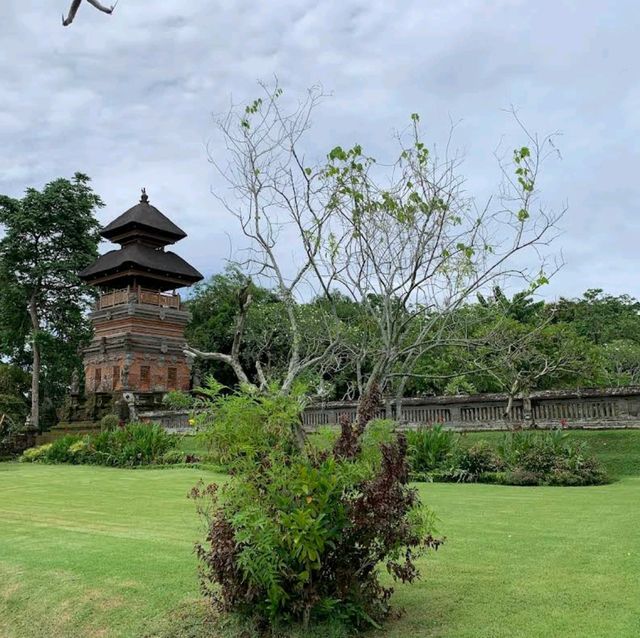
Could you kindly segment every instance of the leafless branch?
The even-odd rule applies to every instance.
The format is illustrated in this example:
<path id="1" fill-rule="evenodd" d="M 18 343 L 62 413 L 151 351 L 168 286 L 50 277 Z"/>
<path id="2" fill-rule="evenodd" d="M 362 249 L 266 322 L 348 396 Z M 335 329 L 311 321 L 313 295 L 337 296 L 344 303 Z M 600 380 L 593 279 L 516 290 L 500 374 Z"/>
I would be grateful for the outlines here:
<path id="1" fill-rule="evenodd" d="M 81 4 L 82 0 L 73 0 L 66 19 L 63 14 L 62 23 L 64 27 L 69 26 L 74 20 L 78 10 Z M 117 1 L 110 7 L 105 6 L 97 0 L 87 0 L 87 2 L 103 13 L 112 14 L 117 5 Z"/>

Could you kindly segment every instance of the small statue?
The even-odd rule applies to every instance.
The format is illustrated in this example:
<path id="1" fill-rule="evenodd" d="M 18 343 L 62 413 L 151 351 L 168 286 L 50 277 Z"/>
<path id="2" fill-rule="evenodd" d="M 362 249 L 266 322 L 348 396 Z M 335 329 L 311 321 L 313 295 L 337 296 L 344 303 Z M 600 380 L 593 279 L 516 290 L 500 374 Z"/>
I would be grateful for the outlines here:
<path id="1" fill-rule="evenodd" d="M 200 367 L 194 367 L 193 373 L 192 388 L 195 389 L 201 387 L 202 384 L 201 379 L 201 372 L 199 368 Z"/>
<path id="2" fill-rule="evenodd" d="M 130 366 L 130 362 L 127 358 L 121 370 L 121 378 L 120 380 L 122 389 L 124 390 L 128 389 L 129 379 Z"/>
<path id="3" fill-rule="evenodd" d="M 116 403 L 115 406 L 115 411 L 121 423 L 128 423 L 132 421 L 131 416 L 130 408 L 123 395 Z"/>
<path id="4" fill-rule="evenodd" d="M 128 408 L 128 420 L 132 422 L 136 422 L 138 417 L 137 415 L 136 402 L 136 398 L 134 393 L 130 392 L 126 392 L 122 394 L 122 399 L 126 404 Z"/>
<path id="5" fill-rule="evenodd" d="M 71 385 L 70 394 L 73 396 L 77 396 L 80 392 L 80 386 L 79 388 L 80 380 L 78 370 L 74 369 L 72 374 L 71 381 Z"/>

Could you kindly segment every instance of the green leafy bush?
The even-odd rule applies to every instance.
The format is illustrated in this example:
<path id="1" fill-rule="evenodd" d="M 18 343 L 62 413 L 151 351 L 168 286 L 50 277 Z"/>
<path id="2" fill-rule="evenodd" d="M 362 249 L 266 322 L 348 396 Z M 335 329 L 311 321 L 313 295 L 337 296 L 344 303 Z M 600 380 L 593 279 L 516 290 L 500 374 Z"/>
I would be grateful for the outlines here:
<path id="1" fill-rule="evenodd" d="M 497 451 L 506 464 L 511 465 L 518 465 L 522 456 L 526 454 L 536 446 L 537 434 L 529 430 L 523 430 L 506 433 L 497 447 Z"/>
<path id="2" fill-rule="evenodd" d="M 515 484 L 558 485 L 566 485 L 571 486 L 601 484 L 607 481 L 606 474 L 594 456 L 590 454 L 584 442 L 573 442 L 565 431 L 558 429 L 547 432 L 519 432 L 507 434 L 499 448 L 511 470 L 507 475 L 506 480 L 513 480 Z"/>
<path id="3" fill-rule="evenodd" d="M 20 458 L 20 462 L 37 462 L 46 460 L 47 455 L 52 446 L 51 442 L 37 447 L 30 448 L 25 451 Z"/>
<path id="4" fill-rule="evenodd" d="M 166 393 L 163 398 L 163 402 L 169 409 L 180 410 L 189 410 L 195 407 L 197 401 L 195 397 L 188 393 L 178 390 L 174 390 Z"/>
<path id="5" fill-rule="evenodd" d="M 267 446 L 273 435 L 272 410 L 241 398 L 249 414 L 254 427 L 248 456 L 243 445 L 231 479 L 223 484 L 198 485 L 191 494 L 207 524 L 207 539 L 196 547 L 205 592 L 222 611 L 232 611 L 254 619 L 261 626 L 301 621 L 304 625 L 329 618 L 354 626 L 377 626 L 388 614 L 391 588 L 382 586 L 379 579 L 380 564 L 384 566 L 394 579 L 412 583 L 418 576 L 414 557 L 440 543 L 431 536 L 433 519 L 431 512 L 420 504 L 416 490 L 408 486 L 407 447 L 404 436 L 394 436 L 389 423 L 376 423 L 360 443 L 358 427 L 343 421 L 342 433 L 332 448 L 318 448 L 308 441 L 306 446 Z M 299 416 L 300 405 L 296 398 L 280 398 L 278 413 L 286 415 L 285 423 Z M 224 401 L 235 415 L 239 407 L 238 396 L 233 395 L 216 400 L 217 413 L 227 414 Z"/>
<path id="6" fill-rule="evenodd" d="M 68 453 L 75 463 L 85 463 L 89 454 L 90 454 L 89 447 L 89 437 L 85 437 L 71 444 L 68 449 Z"/>
<path id="7" fill-rule="evenodd" d="M 45 458 L 48 463 L 75 463 L 76 461 L 75 455 L 70 450 L 71 446 L 81 441 L 82 437 L 75 435 L 66 435 L 52 442 L 51 446 L 48 450 Z"/>
<path id="8" fill-rule="evenodd" d="M 159 463 L 164 454 L 177 446 L 177 437 L 168 433 L 159 424 L 133 423 L 122 428 L 109 432 L 102 432 L 91 439 L 90 448 L 93 452 L 94 461 L 98 464 L 121 467 L 127 467 Z"/>
<path id="9" fill-rule="evenodd" d="M 483 475 L 486 474 L 500 471 L 504 466 L 503 461 L 497 453 L 489 444 L 484 441 L 480 441 L 469 448 L 459 452 L 452 473 L 452 478 L 461 482 L 474 482 L 480 480 Z"/>
<path id="10" fill-rule="evenodd" d="M 201 399 L 201 407 L 196 417 L 197 437 L 206 448 L 213 463 L 228 467 L 244 459 L 254 459 L 270 451 L 281 451 L 286 454 L 302 445 L 302 427 L 301 414 L 304 404 L 303 395 L 282 396 L 277 393 L 258 393 L 249 388 L 243 388 L 232 394 L 222 395 L 223 386 L 209 378 L 206 388 L 207 396 Z"/>
<path id="11" fill-rule="evenodd" d="M 449 467 L 457 451 L 459 435 L 452 431 L 444 429 L 441 424 L 430 426 L 424 426 L 407 432 L 407 439 L 409 447 L 409 456 L 412 472 L 418 474 L 424 474 Z"/>
<path id="12" fill-rule="evenodd" d="M 518 485 L 564 485 L 571 486 L 601 484 L 607 482 L 607 476 L 595 457 L 589 453 L 584 443 L 573 443 L 568 434 L 560 429 L 546 432 L 520 431 L 506 433 L 496 450 L 485 441 L 481 441 L 468 448 L 458 446 L 459 436 L 436 428 L 430 429 L 426 428 L 409 434 L 409 441 L 414 443 L 411 447 L 412 478 L 416 480 L 437 481 L 484 482 Z M 456 442 L 449 448 L 446 438 L 447 433 Z"/>
<path id="13" fill-rule="evenodd" d="M 85 456 L 88 452 L 88 443 L 89 437 L 83 437 L 75 435 L 65 435 L 52 442 L 26 450 L 19 459 L 23 462 L 65 463 L 70 463 L 74 464 L 86 462 Z"/>
<path id="14" fill-rule="evenodd" d="M 176 436 L 167 433 L 161 426 L 154 424 L 135 423 L 119 429 L 103 431 L 96 435 L 88 435 L 84 437 L 69 435 L 56 439 L 53 443 L 28 450 L 22 455 L 22 460 L 26 462 L 66 463 L 106 465 L 116 467 L 129 467 L 161 463 L 166 454 L 177 447 L 178 440 Z"/>

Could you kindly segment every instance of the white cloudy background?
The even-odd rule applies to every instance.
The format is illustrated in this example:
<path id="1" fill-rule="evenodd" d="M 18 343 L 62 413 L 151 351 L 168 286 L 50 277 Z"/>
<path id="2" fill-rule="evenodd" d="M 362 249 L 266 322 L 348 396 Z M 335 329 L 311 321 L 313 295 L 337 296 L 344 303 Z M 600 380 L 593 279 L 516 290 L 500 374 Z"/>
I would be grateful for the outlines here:
<path id="1" fill-rule="evenodd" d="M 297 94 L 316 82 L 335 94 L 315 120 L 312 152 L 323 152 L 338 144 L 360 143 L 377 154 L 389 148 L 393 130 L 403 126 L 411 112 L 418 111 L 430 139 L 443 140 L 452 120 L 461 120 L 455 142 L 466 151 L 468 186 L 483 195 L 498 178 L 491 154 L 501 135 L 518 142 L 505 109 L 514 104 L 530 129 L 543 133 L 559 130 L 563 160 L 549 165 L 543 184 L 546 201 L 556 206 L 570 205 L 556 249 L 563 250 L 566 266 L 547 288 L 545 296 L 577 296 L 590 286 L 640 297 L 639 153 L 640 101 L 637 66 L 640 55 L 640 4 L 634 1 L 516 0 L 328 0 L 317 2 L 298 0 L 121 0 L 113 16 L 105 16 L 84 2 L 72 27 L 63 29 L 59 21 L 71 0 L 8 0 L 4 0 L 0 25 L 0 193 L 17 196 L 28 186 L 42 187 L 47 181 L 79 170 L 90 175 L 107 206 L 100 214 L 104 223 L 137 202 L 140 186 L 147 186 L 152 201 L 190 234 L 177 250 L 207 275 L 222 269 L 231 243 L 237 249 L 242 241 L 233 220 L 220 207 L 209 191 L 219 187 L 204 147 L 210 141 L 213 154 L 220 152 L 211 114 L 224 110 L 231 100 L 248 100 L 257 94 L 256 80 L 277 76 L 288 94 Z"/>

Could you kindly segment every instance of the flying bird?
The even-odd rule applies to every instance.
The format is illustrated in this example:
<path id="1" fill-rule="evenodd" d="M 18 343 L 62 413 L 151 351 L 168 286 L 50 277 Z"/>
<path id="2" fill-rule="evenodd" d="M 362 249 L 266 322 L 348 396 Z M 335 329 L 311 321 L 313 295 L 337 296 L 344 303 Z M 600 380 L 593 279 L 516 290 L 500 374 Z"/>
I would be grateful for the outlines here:
<path id="1" fill-rule="evenodd" d="M 63 26 L 68 26 L 72 23 L 81 4 L 82 0 L 73 0 L 66 19 L 63 15 L 62 22 Z M 103 5 L 97 0 L 88 0 L 86 1 L 100 11 L 108 14 L 112 14 L 117 4 L 117 0 L 114 5 L 107 7 Z"/>

